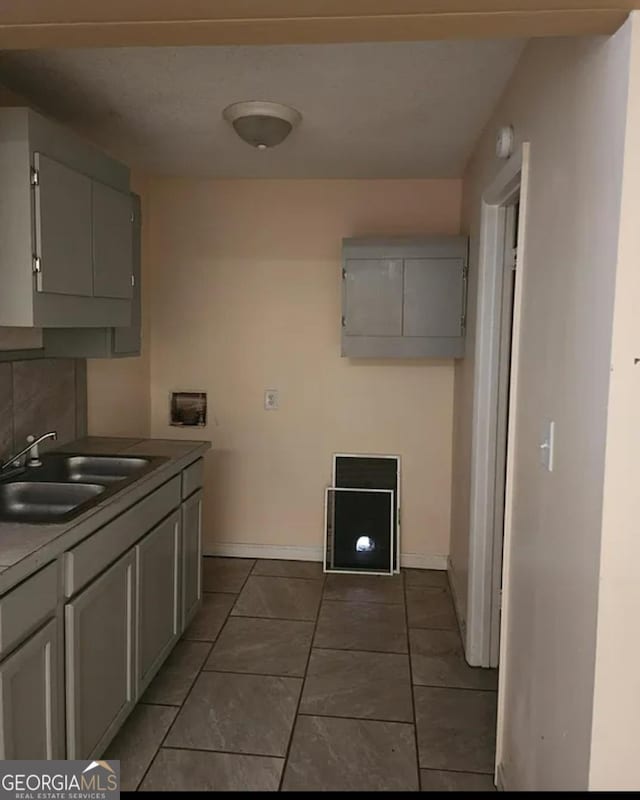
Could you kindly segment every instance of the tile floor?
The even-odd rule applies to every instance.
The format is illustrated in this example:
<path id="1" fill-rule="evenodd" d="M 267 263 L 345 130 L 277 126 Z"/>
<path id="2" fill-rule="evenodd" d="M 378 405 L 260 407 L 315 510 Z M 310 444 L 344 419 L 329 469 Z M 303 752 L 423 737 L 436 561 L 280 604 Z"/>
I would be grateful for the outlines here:
<path id="1" fill-rule="evenodd" d="M 493 671 L 469 668 L 465 663 L 445 572 L 406 570 L 399 576 L 323 575 L 319 563 L 205 557 L 203 607 L 108 750 L 106 757 L 121 759 L 122 790 L 476 790 L 492 790 L 497 674 Z"/>

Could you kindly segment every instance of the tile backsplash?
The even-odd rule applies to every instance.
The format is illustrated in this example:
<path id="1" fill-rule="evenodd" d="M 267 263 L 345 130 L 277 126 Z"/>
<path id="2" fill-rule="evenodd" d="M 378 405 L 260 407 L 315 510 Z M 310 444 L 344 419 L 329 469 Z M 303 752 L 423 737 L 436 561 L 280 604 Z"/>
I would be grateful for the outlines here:
<path id="1" fill-rule="evenodd" d="M 50 430 L 58 431 L 58 441 L 54 443 L 43 443 L 43 449 L 72 441 L 86 434 L 87 406 L 86 361 L 78 359 L 48 359 L 44 358 L 0 363 L 0 459 L 25 445 L 28 434 L 38 435 Z"/>

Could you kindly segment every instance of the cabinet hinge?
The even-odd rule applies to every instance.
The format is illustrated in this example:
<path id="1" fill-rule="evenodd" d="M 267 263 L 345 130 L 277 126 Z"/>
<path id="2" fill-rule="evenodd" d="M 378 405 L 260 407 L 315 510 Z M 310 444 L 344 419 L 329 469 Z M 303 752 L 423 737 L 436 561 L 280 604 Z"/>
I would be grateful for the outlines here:
<path id="1" fill-rule="evenodd" d="M 32 186 L 38 186 L 40 182 L 39 179 L 39 171 L 35 168 L 31 168 L 30 178 L 30 182 Z"/>
<path id="2" fill-rule="evenodd" d="M 345 269 L 343 267 L 342 272 L 342 279 L 345 280 L 347 274 Z"/>
<path id="3" fill-rule="evenodd" d="M 343 328 L 346 327 L 346 320 L 345 316 L 342 316 L 341 319 L 341 324 Z"/>
<path id="4" fill-rule="evenodd" d="M 33 256 L 32 262 L 33 266 L 33 272 L 37 274 L 40 274 L 42 270 L 42 266 L 40 257 L 36 256 Z"/>
<path id="5" fill-rule="evenodd" d="M 467 307 L 468 291 L 468 285 L 469 267 L 468 263 L 465 263 L 462 272 L 463 285 L 462 304 L 462 313 L 460 319 L 461 336 L 465 336 L 466 332 Z"/>

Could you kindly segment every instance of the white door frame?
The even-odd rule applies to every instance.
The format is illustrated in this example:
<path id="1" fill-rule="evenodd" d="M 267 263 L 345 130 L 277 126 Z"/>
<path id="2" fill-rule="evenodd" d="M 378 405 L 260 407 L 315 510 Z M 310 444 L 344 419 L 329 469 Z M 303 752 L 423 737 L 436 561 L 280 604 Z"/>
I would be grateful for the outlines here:
<path id="1" fill-rule="evenodd" d="M 494 667 L 498 665 L 500 622 L 504 627 L 506 611 L 506 570 L 503 577 L 502 615 L 497 588 L 502 567 L 503 537 L 505 560 L 507 565 L 511 495 L 511 472 L 517 379 L 518 343 L 524 267 L 524 242 L 529 161 L 529 143 L 523 143 L 522 148 L 511 156 L 482 195 L 473 402 L 469 543 L 468 594 L 465 651 L 468 662 L 474 666 Z M 511 361 L 509 429 L 505 494 L 504 523 L 501 514 L 496 515 L 496 443 L 498 422 L 501 327 L 505 234 L 507 208 L 519 193 L 520 199 L 520 219 L 517 238 L 518 264 L 513 313 L 513 332 Z"/>

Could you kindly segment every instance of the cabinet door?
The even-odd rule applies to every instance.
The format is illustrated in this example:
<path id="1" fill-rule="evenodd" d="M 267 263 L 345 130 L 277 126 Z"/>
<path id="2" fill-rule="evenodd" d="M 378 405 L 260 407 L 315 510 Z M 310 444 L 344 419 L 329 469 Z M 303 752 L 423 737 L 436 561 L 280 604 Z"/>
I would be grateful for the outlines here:
<path id="1" fill-rule="evenodd" d="M 404 285 L 404 310 L 403 335 L 410 337 L 458 337 L 462 335 L 462 325 L 464 282 L 464 259 L 446 258 L 405 258 Z"/>
<path id="2" fill-rule="evenodd" d="M 202 594 L 202 491 L 200 490 L 195 493 L 182 504 L 182 631 L 186 628 L 198 608 Z"/>
<path id="3" fill-rule="evenodd" d="M 403 290 L 403 259 L 381 259 L 346 259 L 343 280 L 343 325 L 345 334 L 352 336 L 402 336 Z"/>
<path id="4" fill-rule="evenodd" d="M 176 511 L 147 535 L 137 546 L 138 646 L 138 694 L 142 693 L 155 674 L 174 644 L 179 634 L 179 594 L 180 511 Z"/>
<path id="5" fill-rule="evenodd" d="M 60 700 L 63 680 L 59 670 L 57 657 L 58 625 L 56 620 L 52 620 L 35 634 L 0 664 L 0 694 L 1 706 L 0 729 L 0 759 L 58 759 L 64 757 L 64 748 L 60 728 Z"/>
<path id="6" fill-rule="evenodd" d="M 40 270 L 37 274 L 37 291 L 70 295 L 91 296 L 93 291 L 91 224 L 91 179 L 49 158 L 41 153 L 34 153 L 34 163 L 39 178 L 35 188 L 35 229 L 36 255 L 40 260 Z"/>
<path id="7" fill-rule="evenodd" d="M 118 191 L 97 181 L 92 181 L 93 195 L 93 293 L 96 297 L 119 298 L 129 299 L 132 295 L 132 202 L 130 194 Z"/>
<path id="8" fill-rule="evenodd" d="M 141 208 L 140 197 L 136 195 L 131 195 L 133 212 L 132 245 L 132 266 L 133 282 L 131 326 L 113 329 L 113 353 L 120 355 L 139 355 L 141 350 L 141 260 L 142 256 L 141 249 Z"/>
<path id="9" fill-rule="evenodd" d="M 133 549 L 65 606 L 67 710 L 67 759 L 87 759 L 102 752 L 132 708 L 135 696 L 134 665 L 134 612 L 135 554 Z"/>

